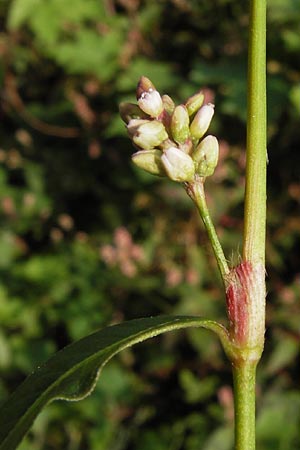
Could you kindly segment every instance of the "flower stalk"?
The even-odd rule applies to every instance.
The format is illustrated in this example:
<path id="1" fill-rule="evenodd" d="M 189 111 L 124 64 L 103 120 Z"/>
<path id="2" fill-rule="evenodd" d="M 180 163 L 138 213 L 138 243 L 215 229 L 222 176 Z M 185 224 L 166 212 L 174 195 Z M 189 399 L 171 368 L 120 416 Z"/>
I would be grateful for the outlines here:
<path id="1" fill-rule="evenodd" d="M 200 177 L 192 183 L 186 183 L 186 190 L 188 194 L 191 198 L 195 204 L 199 212 L 203 222 L 213 249 L 214 253 L 225 288 L 227 283 L 227 278 L 230 272 L 223 250 L 218 237 L 207 206 L 204 188 L 204 180 Z"/>

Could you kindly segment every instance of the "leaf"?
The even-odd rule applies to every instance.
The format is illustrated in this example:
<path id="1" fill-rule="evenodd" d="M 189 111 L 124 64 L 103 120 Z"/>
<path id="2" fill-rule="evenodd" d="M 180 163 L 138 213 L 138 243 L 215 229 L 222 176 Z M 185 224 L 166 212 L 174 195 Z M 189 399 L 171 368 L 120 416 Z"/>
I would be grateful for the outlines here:
<path id="1" fill-rule="evenodd" d="M 257 439 L 259 448 L 284 450 L 287 449 L 296 449 L 300 448 L 299 424 L 300 422 L 300 394 L 298 390 L 289 390 L 287 389 L 283 392 L 276 391 L 273 385 L 270 391 L 266 392 L 261 406 L 260 407 L 260 412 L 257 418 Z"/>
<path id="2" fill-rule="evenodd" d="M 141 319 L 137 319 L 105 328 L 90 335 L 70 345 L 59 352 L 27 378 L 5 402 L 0 409 L 0 450 L 12 450 L 16 448 L 38 414 L 44 406 L 55 399 L 76 400 L 81 400 L 93 391 L 101 370 L 106 363 L 116 354 L 128 347 L 165 332 L 188 327 L 202 327 L 216 332 L 225 346 L 228 340 L 226 330 L 218 323 L 196 317 L 180 316 L 164 316 Z"/>
<path id="3" fill-rule="evenodd" d="M 228 450 L 232 449 L 233 445 L 232 438 L 233 435 L 231 426 L 224 426 L 219 428 L 213 433 L 212 433 L 210 437 L 203 448 L 203 450 L 216 450 L 214 449 L 223 450 Z"/>
<path id="4" fill-rule="evenodd" d="M 287 336 L 283 335 L 279 335 L 279 339 L 274 348 L 267 365 L 266 370 L 269 374 L 273 375 L 281 370 L 285 367 L 289 366 L 292 362 L 296 360 L 297 356 L 299 353 L 299 344 L 298 340 L 292 337 Z"/>
<path id="5" fill-rule="evenodd" d="M 43 28 L 48 29 L 53 28 L 53 31 L 59 32 L 60 28 L 60 24 L 69 23 L 76 24 L 80 24 L 86 21 L 103 19 L 105 14 L 105 8 L 101 3 L 96 0 L 85 0 L 83 3 L 82 0 L 64 0 L 64 3 L 59 0 L 49 0 L 45 2 L 42 0 L 13 0 L 9 10 L 8 19 L 8 27 L 12 30 L 16 30 L 25 24 L 29 25 L 38 37 L 45 36 Z"/>
<path id="6" fill-rule="evenodd" d="M 122 33 L 118 29 L 108 32 L 103 36 L 99 36 L 99 34 L 92 30 L 83 29 L 77 33 L 74 39 L 62 43 L 58 46 L 53 46 L 50 52 L 57 62 L 64 67 L 68 68 L 70 73 L 78 74 L 87 72 L 93 73 L 102 80 L 107 80 L 111 78 L 117 70 L 118 64 L 118 59 L 122 42 L 124 38 Z"/>
<path id="7" fill-rule="evenodd" d="M 297 84 L 291 88 L 290 94 L 289 96 L 294 108 L 294 110 L 297 116 L 298 117 L 300 113 L 300 84 Z"/>
<path id="8" fill-rule="evenodd" d="M 180 372 L 179 377 L 180 383 L 185 395 L 185 398 L 188 403 L 194 404 L 205 400 L 211 396 L 216 390 L 217 382 L 217 378 L 213 376 L 209 376 L 202 380 L 197 376 L 196 376 L 189 370 L 185 369 Z"/>
<path id="9" fill-rule="evenodd" d="M 160 93 L 163 93 L 172 89 L 177 85 L 178 79 L 169 65 L 163 62 L 150 60 L 146 58 L 140 57 L 132 61 L 127 70 L 119 75 L 117 81 L 117 89 L 121 92 L 129 92 L 135 89 L 136 85 L 136 80 L 143 74 L 152 80 L 155 86 L 159 89 Z M 128 98 L 122 99 L 124 102 Z"/>
<path id="10" fill-rule="evenodd" d="M 36 9 L 39 3 L 39 0 L 14 0 L 10 7 L 8 18 L 8 28 L 11 30 L 15 30 L 20 27 L 23 23 L 27 21 L 30 16 Z"/>

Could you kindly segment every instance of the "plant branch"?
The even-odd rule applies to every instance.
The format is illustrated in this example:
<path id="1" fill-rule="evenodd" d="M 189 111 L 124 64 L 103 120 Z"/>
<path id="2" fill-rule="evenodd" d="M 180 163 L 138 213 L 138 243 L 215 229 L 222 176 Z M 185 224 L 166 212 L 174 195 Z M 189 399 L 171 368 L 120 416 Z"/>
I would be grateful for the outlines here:
<path id="1" fill-rule="evenodd" d="M 198 210 L 203 221 L 205 227 L 215 255 L 220 273 L 225 287 L 226 287 L 226 279 L 228 274 L 230 270 L 227 263 L 222 247 L 219 240 L 214 226 L 210 216 L 206 201 L 204 188 L 203 179 L 199 178 L 192 183 L 186 184 L 186 190 L 188 194 L 194 202 Z"/>

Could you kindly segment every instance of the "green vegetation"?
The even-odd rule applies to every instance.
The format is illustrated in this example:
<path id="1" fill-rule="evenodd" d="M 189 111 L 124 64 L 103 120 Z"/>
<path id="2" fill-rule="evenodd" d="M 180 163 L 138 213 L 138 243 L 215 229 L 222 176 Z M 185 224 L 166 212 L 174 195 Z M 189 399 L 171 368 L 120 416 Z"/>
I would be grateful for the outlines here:
<path id="1" fill-rule="evenodd" d="M 206 98 L 218 105 L 212 131 L 222 139 L 219 164 L 212 181 L 208 181 L 209 205 L 226 254 L 234 247 L 233 263 L 240 261 L 241 245 L 245 155 L 247 6 L 235 0 L 162 2 L 75 0 L 62 2 L 58 0 L 1 0 L 0 5 L 2 32 L 0 36 L 1 121 L 0 178 L 0 342 L 1 400 L 5 398 L 34 368 L 60 348 L 104 325 L 143 316 L 162 314 L 196 314 L 218 320 L 225 317 L 221 278 L 218 287 L 215 282 L 216 266 L 196 212 L 180 187 L 142 172 L 130 164 L 131 147 L 118 114 L 118 103 L 131 100 L 137 79 L 144 73 L 163 91 L 180 101 L 205 86 Z M 184 336 L 173 333 L 160 338 L 158 346 L 150 342 L 127 351 L 107 366 L 93 396 L 77 404 L 54 403 L 45 409 L 20 448 L 24 450 L 93 449 L 224 450 L 232 448 L 232 400 L 230 372 L 217 340 L 207 333 L 199 340 L 198 330 L 188 330 Z M 291 0 L 269 0 L 268 23 L 268 154 L 268 216 L 267 265 L 268 281 L 267 342 L 264 359 L 258 370 L 258 450 L 298 449 L 300 444 L 299 341 L 299 226 L 300 181 L 299 177 L 300 47 L 299 32 L 300 2 Z"/>

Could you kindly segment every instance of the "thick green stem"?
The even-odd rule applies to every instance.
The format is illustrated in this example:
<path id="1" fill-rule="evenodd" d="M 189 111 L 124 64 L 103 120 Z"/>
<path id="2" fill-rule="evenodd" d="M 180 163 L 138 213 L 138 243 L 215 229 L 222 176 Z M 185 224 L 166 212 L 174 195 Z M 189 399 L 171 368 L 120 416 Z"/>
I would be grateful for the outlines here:
<path id="1" fill-rule="evenodd" d="M 237 281 L 241 282 L 241 288 L 236 287 L 233 279 L 232 292 L 228 290 L 231 312 L 233 316 L 235 311 L 240 312 L 239 308 L 235 309 L 246 298 L 245 308 L 246 314 L 237 314 L 235 327 L 239 332 L 241 326 L 246 328 L 247 333 L 234 335 L 235 340 L 241 335 L 245 339 L 241 348 L 247 350 L 257 344 L 258 349 L 257 358 L 250 360 L 253 354 L 250 350 L 249 356 L 236 359 L 233 363 L 234 393 L 235 403 L 235 450 L 255 450 L 255 381 L 256 365 L 260 357 L 263 345 L 265 302 L 265 287 L 264 274 L 265 252 L 266 208 L 266 163 L 267 159 L 266 138 L 266 0 L 250 0 L 249 48 L 248 59 L 248 100 L 247 123 L 247 151 L 244 236 L 243 255 L 243 264 L 237 268 Z"/>
<path id="2" fill-rule="evenodd" d="M 245 212 L 243 259 L 255 264 L 257 262 L 264 264 L 265 258 L 266 199 L 266 163 L 267 159 L 266 138 L 266 0 L 250 0 L 251 7 L 249 33 L 248 74 L 248 101 L 247 124 L 247 155 L 246 178 Z"/>
<path id="3" fill-rule="evenodd" d="M 192 199 L 197 207 L 204 224 L 216 258 L 219 270 L 221 274 L 224 285 L 226 285 L 226 277 L 229 273 L 229 268 L 222 248 L 212 221 L 209 212 L 206 201 L 204 189 L 203 180 L 199 179 L 194 182 L 186 185 L 186 189 L 188 194 Z"/>
<path id="4" fill-rule="evenodd" d="M 255 385 L 256 363 L 244 361 L 237 366 L 233 366 L 234 393 L 235 413 L 235 450 L 255 450 Z"/>

